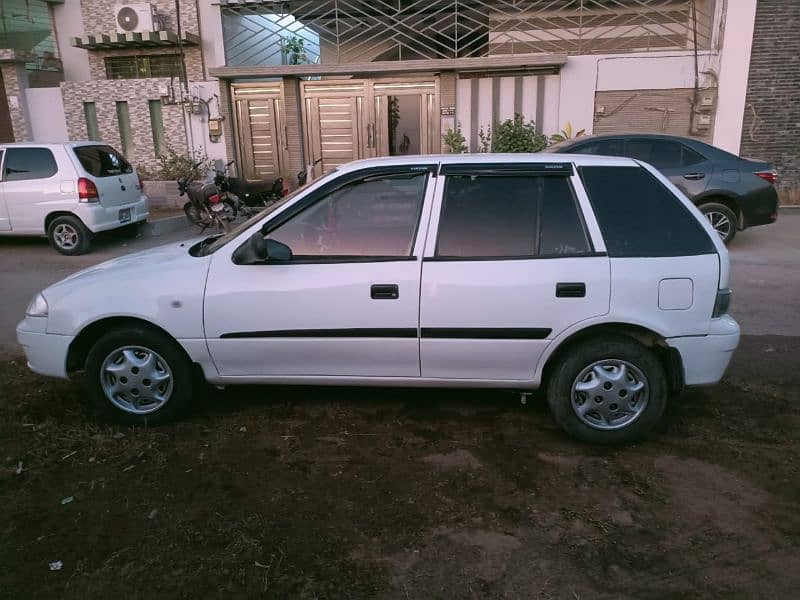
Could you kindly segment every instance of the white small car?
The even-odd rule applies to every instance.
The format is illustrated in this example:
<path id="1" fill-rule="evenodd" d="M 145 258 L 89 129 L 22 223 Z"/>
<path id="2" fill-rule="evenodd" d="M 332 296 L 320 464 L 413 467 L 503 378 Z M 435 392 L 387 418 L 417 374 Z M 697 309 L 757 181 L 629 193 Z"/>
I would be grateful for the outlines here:
<path id="1" fill-rule="evenodd" d="M 85 369 L 91 397 L 99 409 L 131 424 L 162 422 L 188 410 L 199 379 L 214 384 L 297 384 L 544 389 L 556 421 L 575 438 L 606 444 L 644 437 L 661 418 L 668 398 L 686 386 L 715 384 L 722 377 L 740 338 L 738 323 L 726 313 L 730 299 L 728 254 L 720 239 L 695 206 L 655 169 L 632 159 L 590 156 L 485 154 L 383 158 L 350 163 L 316 181 L 227 234 L 158 248 L 107 262 L 67 278 L 35 296 L 16 332 L 33 371 L 61 378 Z"/>
<path id="2" fill-rule="evenodd" d="M 146 221 L 149 214 L 147 198 L 143 192 L 141 180 L 133 168 L 123 156 L 108 145 L 95 142 L 71 142 L 67 143 L 26 143 L 0 144 L 0 235 L 47 235 L 53 248 L 64 255 L 78 255 L 89 251 L 92 234 L 99 232 Z"/>

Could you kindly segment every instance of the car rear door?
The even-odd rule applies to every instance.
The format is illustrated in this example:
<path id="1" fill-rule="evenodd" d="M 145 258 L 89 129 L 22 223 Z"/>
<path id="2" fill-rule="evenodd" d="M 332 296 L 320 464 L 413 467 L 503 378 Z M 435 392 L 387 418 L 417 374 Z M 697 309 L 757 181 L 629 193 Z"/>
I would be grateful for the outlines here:
<path id="1" fill-rule="evenodd" d="M 138 203 L 141 193 L 138 177 L 129 163 L 119 152 L 107 145 L 88 144 L 72 146 L 73 151 L 76 159 L 79 172 L 93 181 L 98 191 L 100 204 L 105 208 L 113 208 Z"/>
<path id="2" fill-rule="evenodd" d="M 420 315 L 421 338 L 420 347 L 422 377 L 473 380 L 531 381 L 540 357 L 554 338 L 580 321 L 609 312 L 609 264 L 585 194 L 574 185 L 577 181 L 572 164 L 508 164 L 444 164 L 440 178 L 423 264 Z"/>
<path id="3" fill-rule="evenodd" d="M 690 199 L 699 195 L 707 188 L 713 173 L 713 163 L 698 153 L 679 141 L 644 137 L 642 138 L 631 138 L 627 140 L 625 155 L 651 164 L 663 174 Z"/>
<path id="4" fill-rule="evenodd" d="M 49 212 L 59 209 L 65 198 L 57 159 L 52 150 L 46 147 L 24 146 L 6 147 L 3 163 L 3 195 L 12 231 L 23 233 L 43 233 L 45 218 Z"/>

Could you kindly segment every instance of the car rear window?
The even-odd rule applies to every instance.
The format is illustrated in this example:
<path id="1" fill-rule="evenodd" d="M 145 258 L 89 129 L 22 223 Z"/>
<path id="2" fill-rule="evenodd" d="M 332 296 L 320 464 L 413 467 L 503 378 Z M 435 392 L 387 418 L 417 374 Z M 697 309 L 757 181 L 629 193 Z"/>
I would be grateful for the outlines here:
<path id="1" fill-rule="evenodd" d="M 75 153 L 85 171 L 91 175 L 97 177 L 102 177 L 119 175 L 132 173 L 133 169 L 126 159 L 118 152 L 109 146 L 101 145 L 89 145 L 87 146 L 78 146 L 73 149 Z"/>
<path id="2" fill-rule="evenodd" d="M 588 166 L 579 169 L 604 238 L 609 256 L 616 257 L 653 257 L 684 256 L 715 253 L 715 248 L 709 235 L 689 209 L 660 182 L 645 169 L 638 167 L 612 167 Z"/>

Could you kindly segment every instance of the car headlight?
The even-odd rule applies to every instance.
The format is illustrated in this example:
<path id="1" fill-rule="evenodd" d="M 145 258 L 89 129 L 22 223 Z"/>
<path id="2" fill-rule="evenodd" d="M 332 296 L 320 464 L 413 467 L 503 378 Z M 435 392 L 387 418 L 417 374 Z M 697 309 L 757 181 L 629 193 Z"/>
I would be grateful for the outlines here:
<path id="1" fill-rule="evenodd" d="M 48 317 L 48 306 L 47 302 L 42 294 L 38 293 L 30 302 L 26 310 L 26 315 L 36 317 Z"/>

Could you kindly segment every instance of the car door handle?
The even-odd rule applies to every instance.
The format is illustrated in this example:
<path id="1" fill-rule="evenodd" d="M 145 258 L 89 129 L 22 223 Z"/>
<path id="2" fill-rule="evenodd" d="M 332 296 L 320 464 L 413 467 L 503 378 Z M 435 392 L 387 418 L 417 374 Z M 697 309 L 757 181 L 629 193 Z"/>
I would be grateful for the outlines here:
<path id="1" fill-rule="evenodd" d="M 397 284 L 375 284 L 371 286 L 371 299 L 399 299 L 399 288 Z"/>
<path id="2" fill-rule="evenodd" d="M 586 293 L 586 287 L 584 282 L 561 282 L 556 284 L 556 297 L 565 298 L 574 298 L 585 297 Z"/>
<path id="3" fill-rule="evenodd" d="M 693 173 L 688 173 L 683 175 L 683 178 L 689 180 L 699 180 L 704 178 L 705 177 L 705 173 L 700 173 L 697 172 Z"/>

